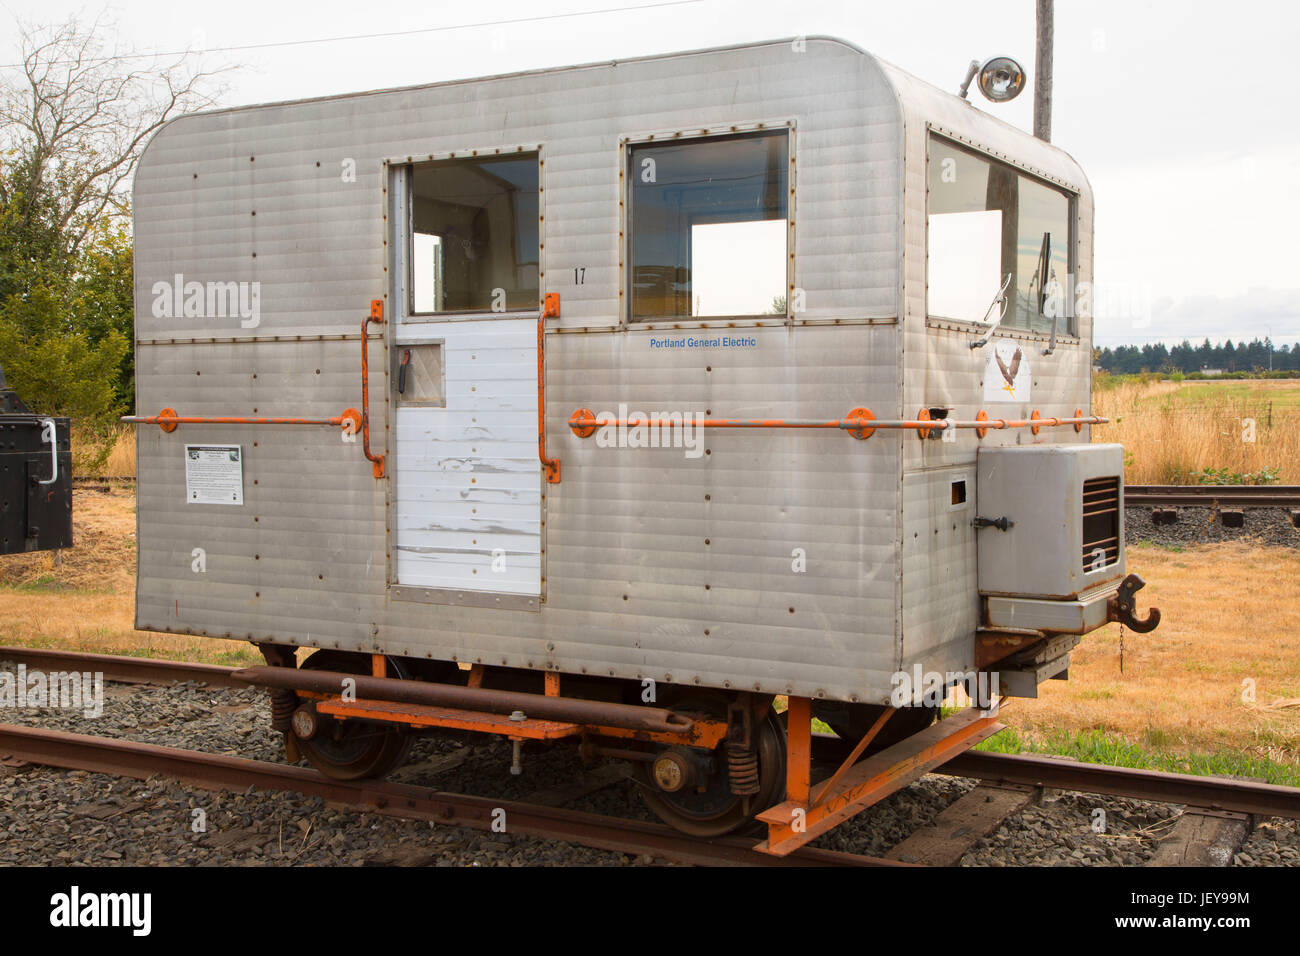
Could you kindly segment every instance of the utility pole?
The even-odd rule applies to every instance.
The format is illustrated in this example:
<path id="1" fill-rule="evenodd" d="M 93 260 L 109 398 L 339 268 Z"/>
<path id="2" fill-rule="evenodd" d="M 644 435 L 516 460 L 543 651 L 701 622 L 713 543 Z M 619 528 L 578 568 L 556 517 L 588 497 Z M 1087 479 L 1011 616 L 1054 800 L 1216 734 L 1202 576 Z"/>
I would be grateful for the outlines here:
<path id="1" fill-rule="evenodd" d="M 1034 136 L 1050 143 L 1051 133 L 1052 72 L 1054 20 L 1054 0 L 1036 0 L 1036 46 L 1035 69 Z"/>

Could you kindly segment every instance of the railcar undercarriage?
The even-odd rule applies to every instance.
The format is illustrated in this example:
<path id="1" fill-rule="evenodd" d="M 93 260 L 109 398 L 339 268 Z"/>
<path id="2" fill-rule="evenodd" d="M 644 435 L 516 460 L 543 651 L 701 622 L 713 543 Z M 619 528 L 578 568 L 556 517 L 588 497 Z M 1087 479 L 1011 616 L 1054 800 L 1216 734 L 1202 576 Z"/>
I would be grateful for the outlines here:
<path id="1" fill-rule="evenodd" d="M 482 733 L 504 737 L 513 743 L 512 773 L 521 773 L 523 743 L 576 744 L 584 760 L 623 759 L 634 765 L 634 781 L 647 806 L 668 825 L 702 839 L 766 826 L 767 838 L 757 848 L 777 856 L 789 853 L 1001 729 L 997 700 L 988 708 L 971 707 L 936 722 L 937 708 L 841 704 L 790 696 L 783 711 L 773 695 L 671 686 L 654 702 L 643 704 L 641 683 L 478 665 L 468 668 L 390 656 L 321 650 L 297 664 L 293 648 L 259 644 L 269 664 L 238 671 L 237 679 L 270 689 L 274 728 L 285 735 L 287 756 L 293 763 L 302 757 L 326 777 L 348 780 L 385 776 L 404 763 L 415 735 L 430 733 Z M 815 774 L 812 752 L 812 719 L 819 714 L 837 731 L 840 761 L 834 772 Z"/>

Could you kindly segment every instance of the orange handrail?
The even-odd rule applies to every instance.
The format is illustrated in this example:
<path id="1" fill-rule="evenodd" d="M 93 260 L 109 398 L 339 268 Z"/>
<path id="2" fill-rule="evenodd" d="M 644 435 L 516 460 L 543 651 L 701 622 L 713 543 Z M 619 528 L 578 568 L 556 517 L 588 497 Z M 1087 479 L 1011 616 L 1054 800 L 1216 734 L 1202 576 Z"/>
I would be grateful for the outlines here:
<path id="1" fill-rule="evenodd" d="M 181 424 L 219 424 L 264 425 L 323 425 L 342 426 L 350 435 L 360 431 L 363 436 L 363 450 L 366 458 L 371 461 L 374 478 L 385 477 L 385 456 L 372 454 L 369 441 L 368 346 L 369 327 L 371 323 L 383 324 L 383 299 L 375 299 L 370 302 L 370 313 L 361 325 L 362 359 L 361 363 L 362 393 L 362 409 L 348 408 L 341 415 L 328 418 L 267 418 L 232 416 L 182 416 L 169 406 L 155 416 L 122 416 L 119 421 L 132 424 L 156 424 L 165 432 L 173 432 Z"/>
<path id="2" fill-rule="evenodd" d="M 179 424 L 237 424 L 260 425 L 321 425 L 344 426 L 351 422 L 354 428 L 360 428 L 361 413 L 354 409 L 346 409 L 341 415 L 325 419 L 289 418 L 261 418 L 224 416 L 218 417 L 180 416 L 174 409 L 165 408 L 156 416 L 122 416 L 119 420 L 125 423 L 138 424 L 157 424 L 164 432 L 173 432 Z"/>
<path id="3" fill-rule="evenodd" d="M 1096 416 L 1083 416 L 1079 409 L 1072 418 L 1042 418 L 1037 409 L 1029 420 L 988 419 L 986 413 L 981 411 L 976 421 L 961 421 L 949 419 L 930 419 L 928 411 L 923 409 L 915 420 L 877 420 L 869 409 L 858 408 L 851 410 L 845 418 L 832 420 L 792 419 L 705 419 L 599 418 L 589 409 L 580 409 L 574 412 L 569 421 L 570 429 L 580 438 L 590 437 L 598 427 L 681 427 L 686 424 L 711 428 L 767 428 L 840 429 L 859 439 L 869 438 L 877 429 L 917 430 L 923 438 L 931 431 L 943 431 L 949 428 L 975 430 L 982 439 L 989 428 L 1009 428 L 1030 427 L 1036 435 L 1042 427 L 1074 426 L 1077 432 L 1086 424 L 1106 424 L 1108 419 Z"/>
<path id="4" fill-rule="evenodd" d="M 363 450 L 366 458 L 372 462 L 373 475 L 377 479 L 385 477 L 385 455 L 373 455 L 370 448 L 368 381 L 368 331 L 370 323 L 383 324 L 383 299 L 375 299 L 370 302 L 370 313 L 361 325 L 361 335 L 362 357 L 361 365 L 362 379 L 362 398 L 361 425 L 363 436 Z"/>
<path id="5" fill-rule="evenodd" d="M 546 450 L 545 415 L 545 374 L 544 321 L 551 308 L 548 300 L 548 309 L 543 309 L 538 319 L 537 330 L 537 370 L 538 392 L 538 452 L 546 483 L 559 483 L 561 479 L 561 465 L 559 460 L 547 458 Z M 558 312 L 558 296 L 555 301 L 554 311 Z"/>

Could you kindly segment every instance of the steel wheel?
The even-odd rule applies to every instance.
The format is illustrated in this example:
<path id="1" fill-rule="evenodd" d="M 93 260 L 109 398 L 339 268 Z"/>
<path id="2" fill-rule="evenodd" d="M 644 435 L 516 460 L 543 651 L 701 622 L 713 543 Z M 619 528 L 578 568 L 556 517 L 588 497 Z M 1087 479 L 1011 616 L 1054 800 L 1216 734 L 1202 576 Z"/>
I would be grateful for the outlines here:
<path id="1" fill-rule="evenodd" d="M 351 719 L 337 720 L 321 715 L 317 732 L 309 739 L 296 738 L 298 748 L 312 766 L 327 777 L 338 780 L 354 780 L 384 776 L 402 764 L 408 755 L 414 737 L 394 726 Z M 319 651 L 310 656 L 302 665 L 302 669 L 328 670 L 361 675 L 369 674 L 370 656 L 343 652 Z M 388 659 L 388 674 L 398 677 L 407 677 L 397 660 Z"/>
<path id="2" fill-rule="evenodd" d="M 636 781 L 645 804 L 663 821 L 681 832 L 700 837 L 716 837 L 736 830 L 751 822 L 756 815 L 784 798 L 786 769 L 784 731 L 775 713 L 770 710 L 758 726 L 759 792 L 743 798 L 730 792 L 725 747 L 719 747 L 713 754 L 716 770 L 709 778 L 705 792 L 699 794 L 694 788 L 676 793 L 664 792 L 652 782 L 644 764 L 638 764 Z M 684 711 L 691 709 L 688 701 L 683 701 L 678 708 Z"/>

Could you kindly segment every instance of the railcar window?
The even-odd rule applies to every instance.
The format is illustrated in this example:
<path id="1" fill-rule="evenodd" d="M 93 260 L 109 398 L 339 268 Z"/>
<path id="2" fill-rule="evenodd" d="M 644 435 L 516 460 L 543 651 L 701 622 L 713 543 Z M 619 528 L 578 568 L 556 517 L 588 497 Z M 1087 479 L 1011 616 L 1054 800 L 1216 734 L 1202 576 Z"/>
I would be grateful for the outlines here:
<path id="1" fill-rule="evenodd" d="M 928 179 L 928 312 L 929 316 L 981 322 L 1008 273 L 1008 309 L 1002 326 L 1043 331 L 1051 330 L 1054 311 L 1058 313 L 1058 332 L 1077 333 L 1076 320 L 1067 305 L 1071 300 L 1071 196 L 1007 165 L 978 156 L 933 135 L 930 140 Z"/>
<path id="2" fill-rule="evenodd" d="M 631 321 L 694 317 L 786 315 L 789 139 L 785 131 L 632 146 L 629 150 L 631 301 Z"/>
<path id="3" fill-rule="evenodd" d="M 518 153 L 505 157 L 441 161 L 412 165 L 410 175 L 410 281 L 412 314 L 536 310 L 539 294 L 539 166 L 537 153 Z"/>

